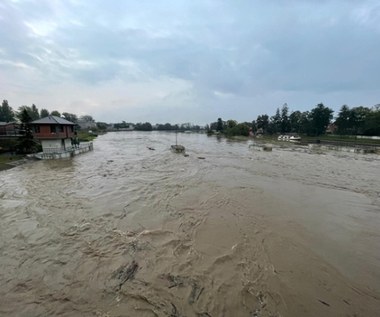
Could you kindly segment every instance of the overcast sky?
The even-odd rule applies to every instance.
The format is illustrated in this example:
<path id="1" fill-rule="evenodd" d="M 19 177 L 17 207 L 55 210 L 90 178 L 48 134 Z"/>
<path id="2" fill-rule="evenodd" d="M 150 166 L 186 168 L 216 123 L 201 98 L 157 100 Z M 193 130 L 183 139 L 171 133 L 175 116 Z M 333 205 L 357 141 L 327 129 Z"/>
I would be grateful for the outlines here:
<path id="1" fill-rule="evenodd" d="M 372 106 L 380 102 L 380 1 L 360 0 L 258 0 L 211 1 L 207 0 L 114 0 L 0 0 L 0 99 L 6 99 L 13 108 L 34 103 L 40 108 L 92 115 L 97 121 L 118 122 L 124 120 L 128 122 L 176 123 L 189 122 L 202 124 L 214 121 L 219 117 L 249 122 L 262 113 L 272 114 L 286 102 L 291 110 L 308 110 L 321 102 L 337 111 L 343 104 Z"/>

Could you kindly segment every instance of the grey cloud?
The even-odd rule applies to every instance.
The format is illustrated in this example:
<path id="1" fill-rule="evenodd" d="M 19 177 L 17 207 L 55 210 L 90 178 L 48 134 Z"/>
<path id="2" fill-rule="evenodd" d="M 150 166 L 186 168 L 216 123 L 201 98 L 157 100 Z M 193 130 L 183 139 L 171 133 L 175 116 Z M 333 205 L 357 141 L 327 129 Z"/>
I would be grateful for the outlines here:
<path id="1" fill-rule="evenodd" d="M 270 103 L 266 96 L 284 92 L 281 96 L 292 98 L 296 101 L 306 100 L 305 93 L 311 96 L 330 96 L 330 103 L 342 100 L 334 96 L 354 91 L 367 100 L 363 91 L 376 90 L 377 76 L 380 69 L 380 62 L 377 56 L 380 47 L 378 26 L 376 22 L 380 11 L 380 6 L 370 1 L 276 1 L 240 1 L 236 2 L 220 1 L 111 1 L 35 1 L 14 3 L 9 1 L 1 4 L 0 23 L 0 38 L 1 60 L 5 61 L 0 67 L 8 72 L 20 62 L 35 70 L 36 76 L 46 80 L 47 85 L 70 81 L 88 85 L 98 89 L 102 83 L 120 79 L 127 83 L 138 81 L 142 82 L 164 77 L 188 81 L 192 85 L 194 102 L 209 108 L 202 113 L 230 112 L 229 103 L 240 104 L 244 112 L 252 103 Z M 271 107 L 277 107 L 279 101 L 273 96 Z M 33 34 L 33 23 L 43 34 Z M 219 97 L 224 95 L 229 97 L 224 101 Z M 171 99 L 180 98 L 172 94 Z M 216 103 L 223 108 L 215 108 Z"/>

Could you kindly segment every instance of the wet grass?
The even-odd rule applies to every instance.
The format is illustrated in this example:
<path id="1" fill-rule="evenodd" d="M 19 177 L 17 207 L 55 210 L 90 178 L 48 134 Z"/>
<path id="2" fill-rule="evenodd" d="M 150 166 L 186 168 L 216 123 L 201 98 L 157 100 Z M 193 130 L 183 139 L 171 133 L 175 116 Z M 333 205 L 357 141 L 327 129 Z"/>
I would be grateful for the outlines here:
<path id="1" fill-rule="evenodd" d="M 318 141 L 323 142 L 330 142 L 355 145 L 363 145 L 380 146 L 380 140 L 372 139 L 368 139 L 356 138 L 356 136 L 349 136 L 331 135 L 309 136 L 300 134 L 302 144 L 309 143 L 317 143 Z M 261 140 L 267 142 L 276 142 L 279 135 L 264 135 L 256 139 Z"/>
<path id="2" fill-rule="evenodd" d="M 90 133 L 87 131 L 78 131 L 78 137 L 80 142 L 89 142 L 94 140 L 97 136 L 97 134 L 91 133 Z"/>
<path id="3" fill-rule="evenodd" d="M 21 159 L 25 156 L 19 155 L 4 154 L 0 155 L 0 171 L 12 168 L 13 166 L 8 163 L 10 163 Z"/>

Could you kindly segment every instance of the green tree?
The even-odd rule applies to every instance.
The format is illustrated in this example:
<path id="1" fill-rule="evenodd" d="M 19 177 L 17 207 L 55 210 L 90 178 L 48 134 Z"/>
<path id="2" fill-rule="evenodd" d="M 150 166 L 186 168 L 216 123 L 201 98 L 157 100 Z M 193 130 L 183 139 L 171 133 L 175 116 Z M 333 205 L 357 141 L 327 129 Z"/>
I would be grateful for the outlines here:
<path id="1" fill-rule="evenodd" d="M 327 107 L 326 107 L 321 103 L 311 110 L 309 115 L 310 125 L 309 134 L 316 135 L 316 136 L 320 135 L 325 134 L 326 129 L 331 120 L 333 116 L 333 110 Z"/>
<path id="2" fill-rule="evenodd" d="M 217 121 L 216 131 L 221 132 L 223 132 L 224 128 L 224 124 L 222 119 L 220 118 L 218 118 Z"/>
<path id="3" fill-rule="evenodd" d="M 15 120 L 15 114 L 13 110 L 9 105 L 7 100 L 3 100 L 2 104 L 0 107 L 0 121 L 7 122 L 11 122 Z"/>
<path id="4" fill-rule="evenodd" d="M 49 116 L 49 112 L 48 110 L 43 108 L 43 109 L 40 110 L 40 118 L 43 118 Z"/>
<path id="5" fill-rule="evenodd" d="M 310 112 L 308 111 L 304 111 L 306 112 L 302 112 L 300 118 L 300 129 L 299 133 L 312 134 L 312 128 L 310 116 Z"/>
<path id="6" fill-rule="evenodd" d="M 143 123 L 137 123 L 135 126 L 135 130 L 140 131 L 152 131 L 153 128 L 152 127 L 151 123 L 147 122 Z"/>
<path id="7" fill-rule="evenodd" d="M 63 112 L 62 115 L 65 119 L 71 122 L 76 123 L 78 122 L 78 118 L 76 114 L 69 113 L 67 112 Z"/>
<path id="8" fill-rule="evenodd" d="M 34 140 L 33 139 L 33 135 L 30 124 L 33 120 L 29 113 L 27 108 L 23 108 L 19 113 L 19 119 L 21 123 L 20 130 L 22 134 L 19 138 L 17 146 L 19 152 L 24 153 L 30 153 L 34 150 L 35 146 Z"/>
<path id="9" fill-rule="evenodd" d="M 49 114 L 52 116 L 61 117 L 61 113 L 59 111 L 55 110 L 54 110 Z"/>
<path id="10" fill-rule="evenodd" d="M 228 120 L 227 123 L 227 128 L 233 128 L 238 124 L 236 120 Z"/>
<path id="11" fill-rule="evenodd" d="M 91 115 L 83 115 L 79 117 L 79 121 L 86 122 L 95 122 L 95 121 Z"/>
<path id="12" fill-rule="evenodd" d="M 32 104 L 31 108 L 30 112 L 31 110 L 30 116 L 31 114 L 32 121 L 37 120 L 41 117 L 40 116 L 38 109 L 35 104 Z"/>
<path id="13" fill-rule="evenodd" d="M 256 133 L 257 129 L 257 124 L 255 120 L 253 120 L 251 124 L 253 134 L 254 133 Z"/>
<path id="14" fill-rule="evenodd" d="M 267 133 L 268 132 L 269 124 L 269 116 L 267 114 L 263 114 L 258 116 L 256 121 L 257 127 L 257 129 L 262 129 L 263 133 Z"/>
<path id="15" fill-rule="evenodd" d="M 270 123 L 268 127 L 268 132 L 272 134 L 275 133 L 281 132 L 281 117 L 280 110 L 281 109 L 277 108 L 275 115 L 270 118 Z"/>
<path id="16" fill-rule="evenodd" d="M 348 134 L 352 128 L 351 124 L 352 120 L 349 119 L 353 117 L 351 111 L 347 105 L 343 105 L 340 110 L 338 114 L 338 116 L 335 122 L 337 126 L 337 133 L 340 134 Z"/>
<path id="17" fill-rule="evenodd" d="M 22 122 L 24 110 L 27 112 L 32 121 L 39 119 L 39 113 L 37 108 L 33 103 L 33 106 L 31 107 L 23 105 L 24 106 L 20 106 L 16 115 L 16 116 L 20 122 Z"/>
<path id="18" fill-rule="evenodd" d="M 249 127 L 246 123 L 236 123 L 234 120 L 228 120 L 235 122 L 236 124 L 235 125 L 233 124 L 229 126 L 227 123 L 227 127 L 225 130 L 225 134 L 228 136 L 239 136 L 237 135 L 248 136 L 249 134 Z"/>
<path id="19" fill-rule="evenodd" d="M 364 127 L 363 134 L 367 135 L 380 136 L 380 108 L 375 106 L 366 117 Z"/>
<path id="20" fill-rule="evenodd" d="M 365 129 L 366 129 L 366 125 L 367 117 L 372 115 L 373 111 L 369 108 L 360 106 L 361 107 L 355 107 L 351 109 L 350 122 L 351 127 L 352 125 L 352 134 L 363 134 Z"/>
<path id="21" fill-rule="evenodd" d="M 289 117 L 290 129 L 291 132 L 300 133 L 301 133 L 302 115 L 303 114 L 299 111 L 295 111 L 291 113 Z"/>
<path id="22" fill-rule="evenodd" d="M 285 103 L 282 108 L 281 111 L 281 133 L 286 133 L 290 132 L 290 122 L 288 114 L 289 110 L 287 103 Z"/>
<path id="23" fill-rule="evenodd" d="M 108 124 L 104 122 L 97 122 L 96 124 L 98 129 L 102 131 L 103 131 L 107 130 Z"/>

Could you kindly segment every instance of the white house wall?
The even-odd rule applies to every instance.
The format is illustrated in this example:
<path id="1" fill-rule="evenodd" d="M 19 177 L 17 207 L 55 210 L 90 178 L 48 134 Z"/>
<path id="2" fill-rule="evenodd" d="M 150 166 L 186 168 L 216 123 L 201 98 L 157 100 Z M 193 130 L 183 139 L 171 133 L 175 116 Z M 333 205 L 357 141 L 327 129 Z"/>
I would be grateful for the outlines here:
<path id="1" fill-rule="evenodd" d="M 61 139 L 54 139 L 52 140 L 42 140 L 41 142 L 43 149 L 48 148 L 46 149 L 58 148 L 62 148 Z"/>
<path id="2" fill-rule="evenodd" d="M 68 138 L 63 141 L 65 141 L 65 145 L 66 149 L 70 148 L 72 146 L 71 141 L 72 140 Z"/>

